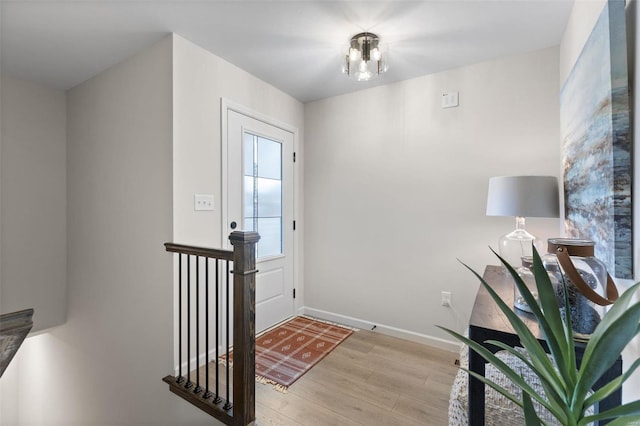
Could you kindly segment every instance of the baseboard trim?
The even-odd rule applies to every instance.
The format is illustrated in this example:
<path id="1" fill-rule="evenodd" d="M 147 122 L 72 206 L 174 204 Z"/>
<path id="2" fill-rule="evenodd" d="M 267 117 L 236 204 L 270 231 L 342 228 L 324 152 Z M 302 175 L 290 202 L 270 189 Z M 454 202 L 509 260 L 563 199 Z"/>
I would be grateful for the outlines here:
<path id="1" fill-rule="evenodd" d="M 329 321 L 347 325 L 351 327 L 367 330 L 374 330 L 379 333 L 435 347 L 453 352 L 459 352 L 461 347 L 460 343 L 399 328 L 339 314 L 304 306 L 298 309 L 298 315 L 306 315 Z"/>
<path id="2" fill-rule="evenodd" d="M 207 364 L 206 351 L 201 351 L 200 357 L 195 355 L 195 354 L 191 357 L 190 362 L 184 361 L 182 363 L 182 370 L 183 376 L 186 375 L 189 370 L 189 367 L 194 368 L 197 363 L 197 368 L 203 367 Z M 209 363 L 216 361 L 216 353 L 215 348 L 209 350 L 209 355 L 208 359 Z M 179 367 L 177 362 L 174 362 L 174 375 L 177 377 L 179 374 Z M 218 351 L 218 355 L 220 356 L 227 352 L 225 347 L 219 346 Z M 231 346 L 230 351 L 233 350 Z"/>

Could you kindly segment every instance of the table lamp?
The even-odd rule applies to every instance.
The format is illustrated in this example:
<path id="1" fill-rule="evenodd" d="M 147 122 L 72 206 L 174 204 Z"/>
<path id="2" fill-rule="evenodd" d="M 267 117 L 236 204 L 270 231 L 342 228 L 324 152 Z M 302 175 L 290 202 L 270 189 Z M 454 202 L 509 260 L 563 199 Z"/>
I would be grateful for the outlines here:
<path id="1" fill-rule="evenodd" d="M 516 229 L 499 238 L 499 253 L 505 260 L 515 268 L 521 266 L 521 260 L 523 256 L 532 256 L 532 243 L 536 243 L 536 237 L 525 230 L 525 217 L 544 217 L 559 218 L 559 195 L 557 178 L 552 176 L 501 176 L 499 177 L 491 177 L 489 181 L 486 214 L 488 216 L 512 216 L 516 218 Z"/>

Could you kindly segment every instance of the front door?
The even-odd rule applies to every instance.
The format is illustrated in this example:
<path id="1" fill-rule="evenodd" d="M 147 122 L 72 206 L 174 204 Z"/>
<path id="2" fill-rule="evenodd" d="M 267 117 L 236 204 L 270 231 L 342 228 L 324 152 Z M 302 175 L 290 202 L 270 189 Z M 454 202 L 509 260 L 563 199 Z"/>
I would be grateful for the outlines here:
<path id="1" fill-rule="evenodd" d="M 294 134 L 290 131 L 227 107 L 227 143 L 226 148 L 227 158 L 227 190 L 226 223 L 223 235 L 227 235 L 235 229 L 256 231 L 262 236 L 257 246 L 256 305 L 256 333 L 294 315 L 293 289 L 293 213 L 294 209 L 293 162 Z"/>

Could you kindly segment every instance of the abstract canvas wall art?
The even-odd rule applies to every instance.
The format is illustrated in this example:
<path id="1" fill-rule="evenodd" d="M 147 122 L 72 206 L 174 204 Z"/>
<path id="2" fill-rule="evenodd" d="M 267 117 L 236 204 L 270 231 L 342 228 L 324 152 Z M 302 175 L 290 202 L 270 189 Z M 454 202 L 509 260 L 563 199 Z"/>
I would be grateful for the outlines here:
<path id="1" fill-rule="evenodd" d="M 608 0 L 561 91 L 560 99 L 565 209 L 565 229 L 569 237 L 592 239 L 596 245 L 596 257 L 604 262 L 613 277 L 633 279 L 632 199 L 631 194 L 632 172 L 626 36 L 625 21 L 625 2 L 621 0 Z"/>

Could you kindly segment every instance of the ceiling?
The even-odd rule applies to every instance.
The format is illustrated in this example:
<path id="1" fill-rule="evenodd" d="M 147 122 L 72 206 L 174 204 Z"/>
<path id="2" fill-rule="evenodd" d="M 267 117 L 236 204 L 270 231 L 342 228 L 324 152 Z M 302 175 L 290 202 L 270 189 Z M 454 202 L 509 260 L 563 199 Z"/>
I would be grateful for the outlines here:
<path id="1" fill-rule="evenodd" d="M 306 102 L 454 68 L 493 58 L 522 53 L 559 44 L 574 0 L 476 0 L 378 1 L 272 0 L 253 1 L 125 0 L 81 0 L 69 1 L 47 0 L 3 0 L 0 4 L 0 47 L 2 72 L 21 79 L 35 81 L 51 87 L 66 90 L 80 83 L 173 32 L 197 44 L 300 100 Z M 377 33 L 388 50 L 389 71 L 381 78 L 368 82 L 354 82 L 340 72 L 344 53 L 350 36 L 365 30 Z"/>

